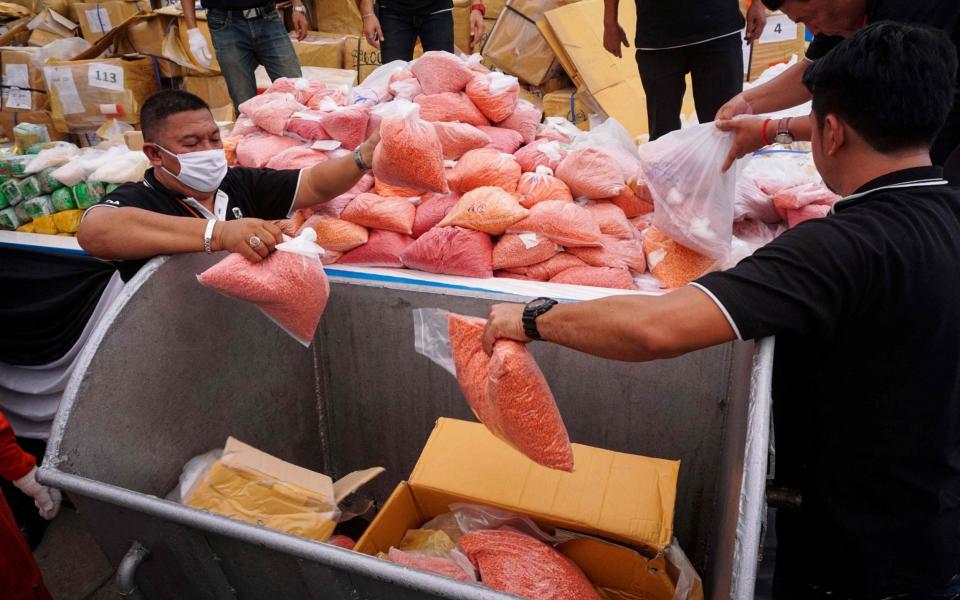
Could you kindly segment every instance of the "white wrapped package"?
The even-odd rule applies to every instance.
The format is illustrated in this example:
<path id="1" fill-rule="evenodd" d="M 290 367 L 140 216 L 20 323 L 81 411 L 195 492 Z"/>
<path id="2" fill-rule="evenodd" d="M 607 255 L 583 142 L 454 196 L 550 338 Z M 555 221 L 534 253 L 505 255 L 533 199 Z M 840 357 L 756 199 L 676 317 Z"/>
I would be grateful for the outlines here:
<path id="1" fill-rule="evenodd" d="M 89 180 L 117 184 L 129 182 L 138 182 L 142 180 L 145 172 L 150 167 L 150 162 L 142 151 L 129 151 L 103 164 L 88 176 Z"/>

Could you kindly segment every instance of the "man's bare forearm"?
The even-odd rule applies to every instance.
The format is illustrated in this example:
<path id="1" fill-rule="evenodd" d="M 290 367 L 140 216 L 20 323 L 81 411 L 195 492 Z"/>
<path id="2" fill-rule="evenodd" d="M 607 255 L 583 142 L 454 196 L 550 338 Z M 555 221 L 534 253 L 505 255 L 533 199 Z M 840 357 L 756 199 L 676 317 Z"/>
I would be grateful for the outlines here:
<path id="1" fill-rule="evenodd" d="M 743 98 L 750 104 L 753 114 L 764 114 L 792 108 L 810 100 L 812 96 L 810 92 L 803 84 L 802 79 L 809 62 L 804 59 L 790 67 L 780 75 L 767 83 L 743 92 Z"/>
<path id="2" fill-rule="evenodd" d="M 170 216 L 136 208 L 123 207 L 117 208 L 104 206 L 90 211 L 83 220 L 78 235 L 78 242 L 89 253 L 100 258 L 112 260 L 130 260 L 148 258 L 159 255 L 204 251 L 204 234 L 207 223 L 206 219 Z"/>
<path id="3" fill-rule="evenodd" d="M 300 189 L 294 204 L 295 209 L 303 208 L 326 202 L 346 192 L 357 183 L 363 174 L 358 168 L 352 154 L 324 162 L 304 170 L 302 176 Z"/>
<path id="4" fill-rule="evenodd" d="M 197 27 L 195 12 L 194 0 L 182 0 L 181 4 L 186 24 L 188 29 L 192 29 Z"/>

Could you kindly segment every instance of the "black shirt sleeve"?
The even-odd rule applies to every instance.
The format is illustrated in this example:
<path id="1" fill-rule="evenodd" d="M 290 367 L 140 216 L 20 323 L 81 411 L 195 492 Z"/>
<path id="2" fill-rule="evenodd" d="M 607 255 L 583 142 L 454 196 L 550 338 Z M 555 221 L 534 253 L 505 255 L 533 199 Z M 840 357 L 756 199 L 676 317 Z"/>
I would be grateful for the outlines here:
<path id="1" fill-rule="evenodd" d="M 728 271 L 711 273 L 698 279 L 694 285 L 708 291 L 724 310 L 741 339 L 754 339 L 779 334 L 828 337 L 866 294 L 877 251 L 859 233 L 855 223 L 843 222 L 837 215 L 802 224 L 788 231 Z"/>
<path id="2" fill-rule="evenodd" d="M 227 176 L 232 178 L 231 185 L 227 191 L 232 197 L 236 190 L 235 186 L 240 186 L 242 193 L 250 197 L 250 209 L 247 216 L 268 220 L 274 220 L 286 218 L 294 202 L 300 179 L 301 171 L 296 169 L 288 170 L 241 168 L 231 168 Z"/>
<path id="3" fill-rule="evenodd" d="M 831 50 L 842 42 L 844 38 L 837 36 L 828 36 L 821 34 L 817 34 L 809 45 L 805 57 L 810 60 L 816 60 L 825 56 Z"/>

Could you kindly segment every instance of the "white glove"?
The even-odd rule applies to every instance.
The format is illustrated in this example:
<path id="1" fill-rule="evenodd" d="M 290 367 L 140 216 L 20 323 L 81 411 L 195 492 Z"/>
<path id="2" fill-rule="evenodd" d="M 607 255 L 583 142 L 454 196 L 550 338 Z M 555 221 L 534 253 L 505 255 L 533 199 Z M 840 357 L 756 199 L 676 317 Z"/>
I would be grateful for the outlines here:
<path id="1" fill-rule="evenodd" d="M 58 512 L 61 502 L 61 492 L 56 489 L 47 487 L 39 483 L 36 476 L 38 470 L 34 466 L 28 474 L 14 481 L 13 484 L 25 494 L 33 498 L 41 516 L 47 520 L 54 518 Z"/>
<path id="2" fill-rule="evenodd" d="M 199 65 L 208 69 L 211 67 L 213 56 L 205 38 L 200 30 L 196 28 L 188 29 L 188 40 L 191 53 Z"/>

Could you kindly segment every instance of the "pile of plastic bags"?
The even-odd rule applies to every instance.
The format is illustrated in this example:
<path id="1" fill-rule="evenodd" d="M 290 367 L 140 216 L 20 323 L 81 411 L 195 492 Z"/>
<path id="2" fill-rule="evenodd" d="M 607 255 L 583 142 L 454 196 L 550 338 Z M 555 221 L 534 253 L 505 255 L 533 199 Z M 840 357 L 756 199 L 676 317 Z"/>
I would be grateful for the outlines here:
<path id="1" fill-rule="evenodd" d="M 433 273 L 483 278 L 500 277 L 647 291 L 678 287 L 708 271 L 730 267 L 784 229 L 826 214 L 835 197 L 823 187 L 806 154 L 756 159 L 745 168 L 722 176 L 719 168 L 732 138 L 709 124 L 684 129 L 638 148 L 629 134 L 612 118 L 585 133 L 561 119 L 547 118 L 531 104 L 519 99 L 517 79 L 485 68 L 476 59 L 430 51 L 411 63 L 397 61 L 381 66 L 355 89 L 336 89 L 315 81 L 279 79 L 263 94 L 245 103 L 233 132 L 224 140 L 230 162 L 240 166 L 299 169 L 345 154 L 380 126 L 382 140 L 374 152 L 373 174 L 333 202 L 301 211 L 286 227 L 312 227 L 325 250 L 324 263 L 415 269 Z"/>

